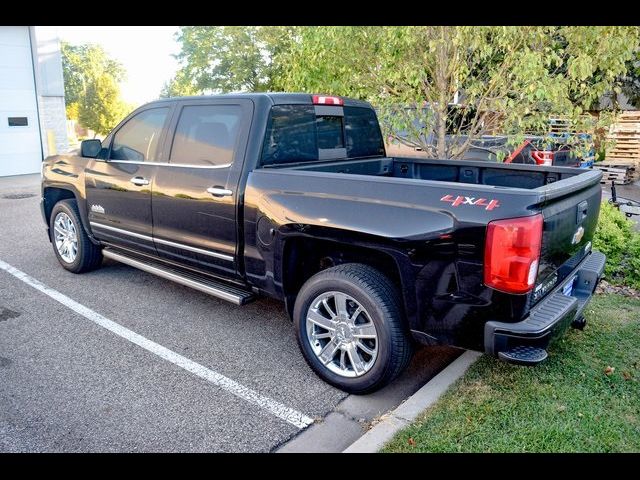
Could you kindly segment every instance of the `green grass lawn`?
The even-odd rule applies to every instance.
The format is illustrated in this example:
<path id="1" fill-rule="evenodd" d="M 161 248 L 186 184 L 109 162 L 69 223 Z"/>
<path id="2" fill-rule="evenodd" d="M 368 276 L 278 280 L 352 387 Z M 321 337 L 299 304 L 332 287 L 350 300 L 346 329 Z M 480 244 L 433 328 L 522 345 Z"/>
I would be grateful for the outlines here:
<path id="1" fill-rule="evenodd" d="M 419 417 L 416 423 L 399 433 L 385 448 L 384 452 L 640 452 L 640 301 L 614 295 L 595 296 L 586 312 L 588 323 L 584 331 L 570 330 L 550 348 L 548 360 L 539 366 L 531 368 L 508 365 L 485 355 L 431 408 Z"/>

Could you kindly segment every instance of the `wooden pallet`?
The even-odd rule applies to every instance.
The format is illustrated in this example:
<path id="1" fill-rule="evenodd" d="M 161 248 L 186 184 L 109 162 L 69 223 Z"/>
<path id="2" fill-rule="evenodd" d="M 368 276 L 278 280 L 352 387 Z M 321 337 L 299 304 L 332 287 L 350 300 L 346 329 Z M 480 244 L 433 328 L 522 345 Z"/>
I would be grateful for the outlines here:
<path id="1" fill-rule="evenodd" d="M 634 166 L 638 164 L 636 160 L 632 158 L 620 157 L 607 157 L 607 162 L 624 163 Z"/>
<path id="2" fill-rule="evenodd" d="M 614 125 L 611 125 L 607 134 L 607 138 L 613 139 L 628 140 L 633 140 L 638 138 L 637 132 L 633 131 L 626 131 L 630 129 L 625 129 L 621 130 Z"/>
<path id="3" fill-rule="evenodd" d="M 636 169 L 636 164 L 629 164 L 622 162 L 599 162 L 593 165 L 604 173 L 600 183 L 611 183 L 612 180 L 616 184 L 627 184 L 633 182 L 637 177 L 640 172 L 640 169 Z"/>
<path id="4" fill-rule="evenodd" d="M 628 185 L 632 183 L 632 181 L 628 179 L 621 180 L 612 178 L 613 179 L 606 179 L 603 177 L 600 182 L 600 184 L 602 184 L 611 185 L 611 181 L 612 182 L 617 185 Z"/>
<path id="5" fill-rule="evenodd" d="M 617 157 L 626 157 L 631 159 L 635 159 L 640 153 L 640 149 L 632 148 L 626 148 L 617 146 L 609 150 L 608 151 L 608 156 Z"/>
<path id="6" fill-rule="evenodd" d="M 640 157 L 640 151 L 638 152 L 631 151 L 625 150 L 614 149 L 614 150 L 607 150 L 606 161 L 612 161 L 622 159 L 626 160 L 630 163 L 636 163 Z"/>
<path id="7" fill-rule="evenodd" d="M 636 163 L 631 164 L 628 162 L 606 161 L 596 162 L 595 166 L 607 168 L 617 168 L 630 169 L 637 170 L 640 166 Z"/>
<path id="8" fill-rule="evenodd" d="M 605 161 L 629 164 L 640 163 L 640 111 L 627 111 L 621 113 L 616 119 L 615 123 L 611 125 L 607 137 L 608 146 L 605 153 Z"/>
<path id="9" fill-rule="evenodd" d="M 627 138 L 613 138 L 608 136 L 606 141 L 612 142 L 613 146 L 617 146 L 640 147 L 640 140 L 633 137 Z"/>
<path id="10" fill-rule="evenodd" d="M 616 142 L 611 146 L 610 150 L 612 151 L 616 150 L 633 152 L 640 151 L 640 144 L 629 144 L 621 142 Z"/>
<path id="11" fill-rule="evenodd" d="M 594 165 L 594 166 L 602 171 L 606 173 L 615 174 L 622 174 L 627 175 L 630 170 L 635 170 L 635 167 L 628 167 L 623 165 L 609 166 L 602 166 L 598 163 Z"/>
<path id="12" fill-rule="evenodd" d="M 611 182 L 613 181 L 614 184 L 619 185 L 628 185 L 634 181 L 630 180 L 624 180 L 622 181 L 614 179 L 612 180 L 607 180 L 602 179 L 600 182 L 600 184 L 604 184 L 611 185 Z"/>
<path id="13" fill-rule="evenodd" d="M 611 176 L 603 175 L 600 182 L 602 184 L 609 184 L 613 181 L 614 184 L 619 185 L 627 185 L 632 183 L 634 181 L 630 178 L 625 176 L 626 177 Z"/>

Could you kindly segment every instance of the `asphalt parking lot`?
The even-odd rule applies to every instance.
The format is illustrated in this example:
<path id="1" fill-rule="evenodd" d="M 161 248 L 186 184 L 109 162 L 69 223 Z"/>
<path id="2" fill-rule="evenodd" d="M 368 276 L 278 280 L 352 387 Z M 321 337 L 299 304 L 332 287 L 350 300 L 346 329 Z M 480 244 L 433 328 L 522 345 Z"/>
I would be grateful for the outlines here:
<path id="1" fill-rule="evenodd" d="M 262 452 L 275 451 L 307 433 L 326 429 L 320 437 L 309 437 L 301 450 L 340 451 L 364 432 L 372 420 L 396 406 L 459 355 L 460 351 L 444 347 L 419 350 L 407 372 L 389 387 L 369 396 L 351 397 L 319 380 L 300 355 L 291 324 L 279 303 L 265 298 L 241 308 L 132 268 L 106 260 L 100 270 L 78 276 L 61 269 L 46 237 L 39 209 L 39 175 L 0 179 L 0 267 L 0 337 L 0 451 L 187 451 Z M 339 426 L 346 422 L 358 426 L 347 435 Z"/>

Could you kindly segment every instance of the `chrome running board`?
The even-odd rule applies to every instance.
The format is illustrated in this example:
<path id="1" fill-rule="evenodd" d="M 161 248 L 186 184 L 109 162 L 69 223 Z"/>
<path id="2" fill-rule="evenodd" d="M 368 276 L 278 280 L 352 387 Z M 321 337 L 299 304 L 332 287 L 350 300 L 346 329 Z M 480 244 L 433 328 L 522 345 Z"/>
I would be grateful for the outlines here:
<path id="1" fill-rule="evenodd" d="M 104 257 L 109 258 L 177 283 L 200 291 L 221 299 L 228 301 L 237 305 L 242 305 L 254 299 L 254 295 L 252 292 L 233 285 L 227 284 L 192 272 L 184 271 L 178 268 L 167 266 L 159 262 L 151 260 L 144 260 L 105 248 L 102 253 Z"/>

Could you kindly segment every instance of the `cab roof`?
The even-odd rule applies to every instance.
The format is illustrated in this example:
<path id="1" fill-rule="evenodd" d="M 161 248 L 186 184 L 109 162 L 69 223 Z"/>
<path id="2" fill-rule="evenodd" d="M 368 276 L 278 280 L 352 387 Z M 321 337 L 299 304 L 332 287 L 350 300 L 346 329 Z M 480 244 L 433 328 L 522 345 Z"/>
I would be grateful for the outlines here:
<path id="1" fill-rule="evenodd" d="M 179 100 L 196 100 L 221 98 L 236 99 L 242 99 L 261 100 L 268 99 L 272 105 L 295 104 L 313 104 L 313 94 L 301 93 L 266 92 L 262 93 L 231 93 L 211 95 L 188 96 L 178 97 L 172 97 L 149 102 L 149 104 L 161 103 Z M 344 106 L 353 106 L 371 108 L 373 107 L 367 102 L 346 97 L 340 97 L 344 102 Z"/>

